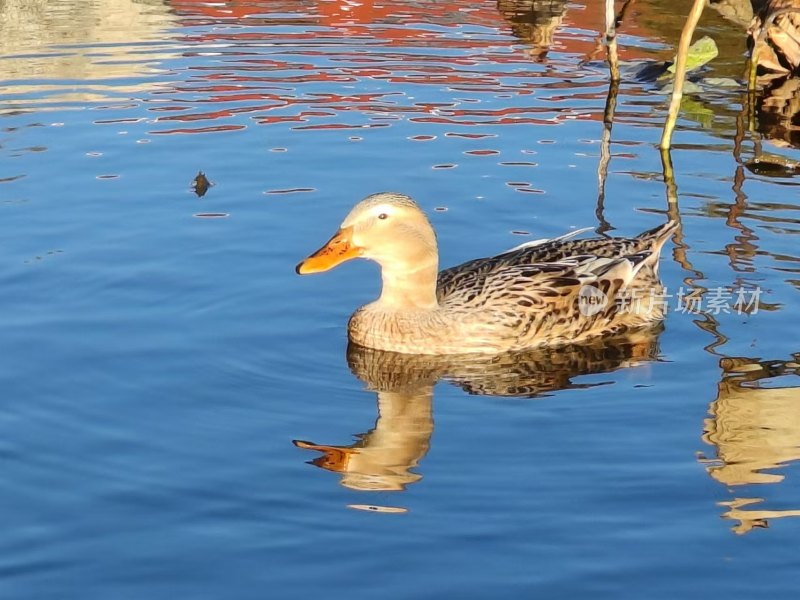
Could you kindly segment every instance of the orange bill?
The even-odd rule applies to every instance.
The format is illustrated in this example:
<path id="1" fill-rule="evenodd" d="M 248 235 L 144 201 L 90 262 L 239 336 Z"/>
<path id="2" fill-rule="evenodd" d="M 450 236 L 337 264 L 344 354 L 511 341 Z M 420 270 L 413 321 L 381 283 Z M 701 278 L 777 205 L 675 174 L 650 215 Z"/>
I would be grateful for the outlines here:
<path id="1" fill-rule="evenodd" d="M 347 466 L 351 455 L 358 452 L 356 449 L 343 446 L 333 446 L 321 445 L 302 440 L 293 440 L 293 444 L 299 448 L 313 450 L 323 453 L 322 455 L 312 460 L 312 464 L 330 471 L 339 472 L 346 472 Z"/>
<path id="2" fill-rule="evenodd" d="M 352 239 L 353 227 L 347 227 L 341 229 L 321 248 L 297 265 L 296 272 L 302 275 L 326 271 L 348 260 L 361 256 L 362 250 L 353 244 Z"/>

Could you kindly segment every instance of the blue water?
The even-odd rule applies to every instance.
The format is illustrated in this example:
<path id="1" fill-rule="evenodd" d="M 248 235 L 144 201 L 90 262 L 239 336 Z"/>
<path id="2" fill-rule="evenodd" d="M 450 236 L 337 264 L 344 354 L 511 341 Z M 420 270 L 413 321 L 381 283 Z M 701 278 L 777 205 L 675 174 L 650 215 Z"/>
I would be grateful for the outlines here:
<path id="1" fill-rule="evenodd" d="M 593 47 L 595 35 L 576 20 L 595 3 L 570 4 L 545 61 L 536 63 L 491 2 L 403 2 L 348 17 L 349 2 L 59 2 L 7 2 L 0 62 L 0 524 L 0 597 L 21 599 L 345 597 L 580 598 L 791 598 L 797 586 L 794 544 L 800 530 L 800 357 L 798 316 L 800 201 L 796 179 L 753 174 L 743 164 L 764 152 L 798 161 L 800 151 L 765 132 L 744 131 L 740 154 L 734 144 L 742 89 L 718 88 L 700 97 L 676 130 L 673 157 L 679 202 L 669 210 L 657 145 L 668 99 L 650 84 L 622 83 L 602 211 L 597 206 L 602 119 L 608 85 L 605 66 L 575 50 Z M 347 352 L 346 321 L 353 309 L 378 294 L 377 267 L 357 261 L 316 277 L 297 278 L 293 266 L 327 239 L 356 200 L 380 190 L 399 190 L 416 198 L 432 218 L 445 266 L 578 227 L 600 227 L 599 215 L 621 235 L 632 235 L 679 214 L 682 237 L 664 251 L 661 273 L 669 292 L 760 289 L 760 306 L 754 314 L 681 312 L 674 297 L 663 330 L 635 343 L 463 365 Z M 668 58 L 670 41 L 639 33 L 626 36 L 623 53 Z M 201 198 L 189 186 L 200 170 L 215 184 Z M 717 69 L 727 77 L 742 56 L 721 54 Z M 329 449 L 327 455 L 295 446 L 296 439 Z"/>

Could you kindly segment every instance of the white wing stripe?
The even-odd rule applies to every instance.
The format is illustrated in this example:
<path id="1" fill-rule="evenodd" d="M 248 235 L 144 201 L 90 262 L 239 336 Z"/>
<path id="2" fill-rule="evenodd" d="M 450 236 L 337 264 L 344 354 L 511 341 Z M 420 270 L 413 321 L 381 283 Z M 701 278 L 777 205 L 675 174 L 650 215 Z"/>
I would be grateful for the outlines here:
<path id="1" fill-rule="evenodd" d="M 565 241 L 594 229 L 595 228 L 589 227 L 575 230 L 554 238 L 544 238 L 526 242 L 503 252 L 498 255 L 499 256 L 513 252 L 545 244 L 546 243 L 558 241 Z"/>

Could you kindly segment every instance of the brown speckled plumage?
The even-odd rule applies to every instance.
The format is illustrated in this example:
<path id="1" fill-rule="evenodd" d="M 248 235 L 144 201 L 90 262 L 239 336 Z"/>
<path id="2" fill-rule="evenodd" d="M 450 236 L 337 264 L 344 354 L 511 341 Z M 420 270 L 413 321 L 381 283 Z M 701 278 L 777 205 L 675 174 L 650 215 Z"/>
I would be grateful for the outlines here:
<path id="1" fill-rule="evenodd" d="M 472 260 L 436 274 L 438 259 L 433 231 L 421 210 L 408 197 L 397 194 L 375 194 L 356 206 L 342 225 L 352 231 L 353 244 L 360 249 L 360 255 L 381 263 L 384 286 L 380 299 L 357 310 L 348 323 L 349 338 L 357 344 L 378 349 L 420 354 L 493 353 L 541 346 L 573 343 L 601 335 L 620 333 L 654 323 L 663 318 L 663 307 L 657 301 L 663 289 L 658 276 L 658 261 L 661 248 L 676 226 L 671 222 L 631 238 L 600 238 L 573 240 L 566 236 L 523 246 L 500 255 Z M 578 299 L 591 287 L 607 296 L 608 302 L 591 315 L 582 309 Z M 642 298 L 640 303 L 620 301 L 623 296 Z"/>

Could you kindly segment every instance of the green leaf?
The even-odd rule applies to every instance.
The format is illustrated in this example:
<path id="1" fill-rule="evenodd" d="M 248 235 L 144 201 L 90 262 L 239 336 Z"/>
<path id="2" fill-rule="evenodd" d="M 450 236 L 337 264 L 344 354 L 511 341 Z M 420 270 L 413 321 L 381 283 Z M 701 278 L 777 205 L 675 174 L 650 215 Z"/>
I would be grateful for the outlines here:
<path id="1" fill-rule="evenodd" d="M 708 36 L 704 36 L 690 46 L 687 56 L 686 71 L 689 72 L 702 66 L 714 59 L 718 54 L 718 49 L 714 40 Z M 677 59 L 673 57 L 673 64 L 668 67 L 668 71 L 674 74 L 675 70 L 675 64 Z"/>

